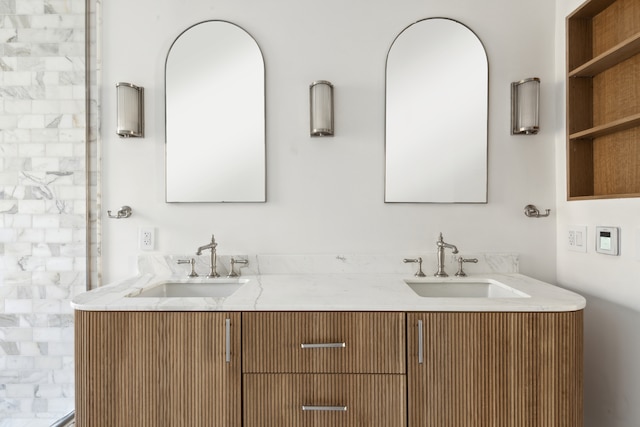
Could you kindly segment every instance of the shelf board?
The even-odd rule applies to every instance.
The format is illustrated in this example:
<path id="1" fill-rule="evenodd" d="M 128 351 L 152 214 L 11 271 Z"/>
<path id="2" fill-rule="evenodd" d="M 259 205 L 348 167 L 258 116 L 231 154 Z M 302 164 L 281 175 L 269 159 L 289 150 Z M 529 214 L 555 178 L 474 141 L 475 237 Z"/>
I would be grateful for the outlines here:
<path id="1" fill-rule="evenodd" d="M 591 0 L 586 2 L 571 14 L 570 13 L 569 18 L 592 18 L 601 12 L 615 2 L 617 0 Z"/>
<path id="2" fill-rule="evenodd" d="M 570 140 L 594 138 L 625 130 L 640 125 L 640 114 L 635 114 L 635 115 L 627 117 L 602 125 L 591 128 L 568 135 Z"/>
<path id="3" fill-rule="evenodd" d="M 592 200 L 606 199 L 627 198 L 635 198 L 640 197 L 640 193 L 624 193 L 622 194 L 603 194 L 599 195 L 577 196 L 570 196 L 566 199 L 569 201 Z"/>
<path id="4" fill-rule="evenodd" d="M 568 75 L 569 78 L 582 77 L 592 77 L 626 60 L 632 57 L 640 52 L 640 33 L 638 33 L 613 47 L 584 64 L 571 71 Z"/>

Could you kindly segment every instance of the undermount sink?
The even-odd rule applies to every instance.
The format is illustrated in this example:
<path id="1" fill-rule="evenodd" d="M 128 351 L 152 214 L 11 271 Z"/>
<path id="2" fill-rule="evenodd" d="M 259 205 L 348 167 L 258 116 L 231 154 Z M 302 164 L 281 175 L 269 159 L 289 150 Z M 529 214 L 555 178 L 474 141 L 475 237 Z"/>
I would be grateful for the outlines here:
<path id="1" fill-rule="evenodd" d="M 405 283 L 418 295 L 422 297 L 437 298 L 526 298 L 531 297 L 527 294 L 492 279 L 474 279 L 470 278 L 462 279 L 456 278 L 449 279 L 431 278 L 419 279 L 415 279 L 405 280 Z"/>
<path id="2" fill-rule="evenodd" d="M 141 291 L 140 293 L 127 295 L 130 297 L 149 297 L 156 298 L 179 297 L 185 298 L 192 297 L 199 297 L 222 298 L 230 296 L 234 293 L 250 280 L 246 279 L 220 278 L 218 279 L 207 279 L 196 281 L 165 281 Z"/>

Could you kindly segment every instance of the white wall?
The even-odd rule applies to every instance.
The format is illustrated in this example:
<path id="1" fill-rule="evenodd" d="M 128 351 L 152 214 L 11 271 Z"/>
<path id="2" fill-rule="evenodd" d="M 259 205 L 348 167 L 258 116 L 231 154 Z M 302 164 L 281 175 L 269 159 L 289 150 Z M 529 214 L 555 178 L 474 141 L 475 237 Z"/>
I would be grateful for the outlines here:
<path id="1" fill-rule="evenodd" d="M 614 200 L 566 202 L 564 106 L 564 18 L 581 0 L 532 2 L 459 0 L 444 2 L 432 0 L 325 1 L 322 6 L 297 0 L 249 1 L 222 0 L 215 3 L 192 0 L 187 7 L 175 0 L 111 0 L 104 4 L 103 79 L 103 212 L 129 203 L 135 211 L 131 220 L 104 220 L 104 278 L 106 283 L 135 273 L 137 227 L 154 226 L 158 231 L 158 252 L 191 253 L 215 231 L 222 253 L 300 253 L 353 252 L 364 253 L 433 252 L 438 230 L 464 251 L 515 251 L 521 254 L 521 272 L 547 281 L 556 282 L 586 295 L 585 405 L 587 426 L 627 427 L 637 425 L 640 415 L 637 397 L 640 393 L 639 295 L 640 265 L 634 234 L 640 227 L 640 200 Z M 489 203 L 485 205 L 384 205 L 384 63 L 389 44 L 404 27 L 419 19 L 436 15 L 460 20 L 476 32 L 487 48 L 490 66 L 489 158 Z M 163 68 L 165 55 L 173 39 L 188 26 L 205 19 L 225 19 L 240 25 L 255 37 L 264 52 L 267 76 L 267 204 L 164 204 L 164 125 Z M 542 79 L 542 129 L 538 136 L 514 137 L 509 135 L 509 82 L 534 75 Z M 142 140 L 120 141 L 114 134 L 114 84 L 119 81 L 129 81 L 146 87 L 147 137 Z M 336 87 L 336 138 L 312 139 L 308 136 L 308 84 L 315 79 L 329 79 Z M 613 258 L 593 253 L 595 225 L 622 226 L 622 256 Z M 567 252 L 565 238 L 569 224 L 589 226 L 588 254 Z M 527 219 L 521 211 L 527 203 L 553 209 L 551 219 Z"/>
<path id="2" fill-rule="evenodd" d="M 640 419 L 640 409 L 638 398 L 640 394 L 640 336 L 640 263 L 640 243 L 636 237 L 640 230 L 640 199 L 630 199 L 579 201 L 566 202 L 565 101 L 565 17 L 581 4 L 581 0 L 558 0 L 556 24 L 556 96 L 557 107 L 556 160 L 557 227 L 558 231 L 557 250 L 557 278 L 560 285 L 575 290 L 587 298 L 585 329 L 585 402 L 587 427 L 625 427 L 637 426 Z M 597 225 L 621 227 L 621 255 L 617 257 L 608 256 L 595 253 L 595 229 Z M 566 248 L 568 225 L 588 226 L 587 253 L 569 252 Z"/>
<path id="3" fill-rule="evenodd" d="M 445 2 L 433 0 L 351 1 L 329 0 L 320 4 L 297 0 L 190 1 L 188 7 L 178 0 L 111 0 L 104 3 L 103 78 L 103 214 L 128 203 L 135 213 L 129 220 L 104 220 L 104 283 L 134 274 L 138 226 L 156 226 L 158 252 L 191 253 L 215 233 L 221 253 L 433 253 L 438 231 L 464 251 L 519 251 L 522 272 L 547 281 L 555 282 L 555 219 L 526 219 L 522 208 L 529 203 L 554 210 L 553 84 L 554 1 L 532 2 L 458 0 Z M 387 51 L 398 32 L 418 19 L 440 16 L 457 19 L 472 28 L 487 47 L 490 69 L 489 156 L 489 203 L 485 205 L 438 205 L 384 204 L 384 70 Z M 186 27 L 208 18 L 235 22 L 254 36 L 262 50 L 266 61 L 267 115 L 267 204 L 165 204 L 164 199 L 164 61 L 171 42 Z M 510 136 L 510 82 L 532 76 L 542 78 L 542 132 L 536 136 Z M 115 135 L 115 87 L 117 81 L 128 81 L 145 87 L 147 134 L 142 140 L 120 140 Z M 317 79 L 328 79 L 335 85 L 336 137 L 310 139 L 308 128 L 308 84 Z M 528 19 L 504 19 L 524 16 Z"/>

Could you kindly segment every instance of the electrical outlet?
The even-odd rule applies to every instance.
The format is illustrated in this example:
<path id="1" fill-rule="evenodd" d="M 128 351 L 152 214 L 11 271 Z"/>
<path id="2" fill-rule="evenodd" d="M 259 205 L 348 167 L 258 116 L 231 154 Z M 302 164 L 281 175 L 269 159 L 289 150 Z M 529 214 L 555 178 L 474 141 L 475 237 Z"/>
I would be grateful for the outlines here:
<path id="1" fill-rule="evenodd" d="M 155 243 L 155 229 L 150 227 L 141 227 L 139 230 L 139 249 L 144 250 L 150 251 L 154 249 Z"/>
<path id="2" fill-rule="evenodd" d="M 568 228 L 568 248 L 570 251 L 583 252 L 587 253 L 587 247 L 586 243 L 587 237 L 587 226 L 580 226 L 570 225 Z"/>

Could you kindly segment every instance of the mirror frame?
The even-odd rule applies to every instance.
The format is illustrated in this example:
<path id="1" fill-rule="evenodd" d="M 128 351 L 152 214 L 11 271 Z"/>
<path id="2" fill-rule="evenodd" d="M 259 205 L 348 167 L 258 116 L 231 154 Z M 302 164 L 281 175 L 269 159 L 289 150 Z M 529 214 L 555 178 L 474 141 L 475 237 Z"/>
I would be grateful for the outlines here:
<path id="1" fill-rule="evenodd" d="M 267 128 L 266 105 L 266 68 L 263 51 L 255 38 L 241 26 L 230 21 L 217 19 L 211 19 L 202 21 L 189 26 L 179 33 L 171 43 L 165 58 L 164 73 L 164 120 L 165 152 L 165 185 L 164 189 L 165 203 L 262 203 L 266 203 L 267 199 Z M 263 153 L 263 187 L 261 200 L 218 200 L 193 200 L 182 201 L 178 200 L 172 201 L 168 201 L 168 169 L 167 165 L 168 155 L 167 114 L 167 66 L 169 61 L 169 57 L 176 43 L 188 31 L 200 25 L 213 22 L 217 22 L 231 25 L 242 31 L 246 35 L 254 42 L 260 56 L 262 67 L 262 82 L 263 90 L 262 94 L 263 126 L 263 134 L 261 146 Z"/>
<path id="2" fill-rule="evenodd" d="M 412 23 L 403 28 L 394 39 L 389 48 L 385 62 L 385 155 L 384 159 L 385 163 L 384 168 L 385 172 L 384 183 L 384 203 L 397 204 L 406 203 L 413 204 L 417 203 L 424 204 L 487 204 L 489 196 L 489 119 L 490 71 L 488 55 L 485 45 L 477 34 L 470 27 L 455 19 L 437 16 L 435 17 L 423 18 Z M 387 163 L 388 137 L 387 133 L 388 121 L 388 77 L 389 55 L 396 42 L 407 30 L 415 25 L 430 20 L 446 20 L 460 25 L 470 32 L 477 40 L 483 51 L 483 56 L 486 62 L 486 124 L 484 128 L 485 156 L 485 172 L 484 176 L 485 180 L 484 196 L 484 200 L 472 201 L 421 201 L 401 200 L 387 201 Z"/>

